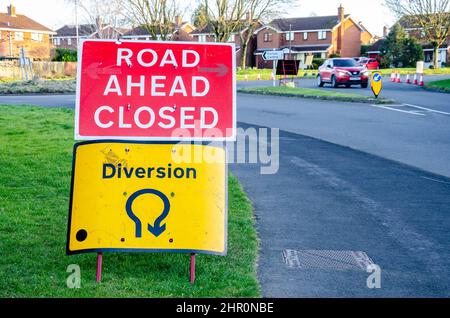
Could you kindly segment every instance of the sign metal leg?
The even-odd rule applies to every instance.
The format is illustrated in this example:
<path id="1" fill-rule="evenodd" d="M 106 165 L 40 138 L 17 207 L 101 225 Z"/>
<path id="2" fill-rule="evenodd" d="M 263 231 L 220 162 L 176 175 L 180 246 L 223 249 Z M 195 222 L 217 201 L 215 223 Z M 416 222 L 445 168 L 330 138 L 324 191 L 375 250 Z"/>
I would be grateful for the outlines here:
<path id="1" fill-rule="evenodd" d="M 190 283 L 193 284 L 194 284 L 195 280 L 195 268 L 196 254 L 194 253 L 193 252 L 190 256 Z"/>
<path id="2" fill-rule="evenodd" d="M 97 255 L 97 266 L 96 279 L 97 283 L 100 283 L 102 278 L 102 259 L 103 253 L 99 252 Z"/>

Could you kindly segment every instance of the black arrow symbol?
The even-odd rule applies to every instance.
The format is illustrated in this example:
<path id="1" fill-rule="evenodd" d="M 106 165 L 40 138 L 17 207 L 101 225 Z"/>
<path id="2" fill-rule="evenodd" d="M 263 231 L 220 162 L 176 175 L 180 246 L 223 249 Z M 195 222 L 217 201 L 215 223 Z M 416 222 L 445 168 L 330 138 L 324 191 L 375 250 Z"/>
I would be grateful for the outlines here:
<path id="1" fill-rule="evenodd" d="M 157 196 L 163 201 L 164 205 L 164 209 L 162 213 L 155 221 L 153 227 L 148 223 L 148 229 L 150 233 L 157 237 L 166 230 L 166 224 L 161 226 L 161 222 L 168 216 L 170 208 L 170 203 L 166 195 L 159 191 L 154 189 L 142 189 L 132 194 L 126 203 L 126 210 L 128 215 L 135 223 L 135 236 L 139 238 L 142 236 L 141 231 L 141 222 L 139 218 L 133 213 L 132 208 L 133 201 L 138 197 L 144 194 L 152 194 Z"/>
<path id="2" fill-rule="evenodd" d="M 200 72 L 213 73 L 217 73 L 218 78 L 219 77 L 222 77 L 226 75 L 228 72 L 228 67 L 223 64 L 216 64 L 217 67 L 200 67 L 199 70 Z"/>

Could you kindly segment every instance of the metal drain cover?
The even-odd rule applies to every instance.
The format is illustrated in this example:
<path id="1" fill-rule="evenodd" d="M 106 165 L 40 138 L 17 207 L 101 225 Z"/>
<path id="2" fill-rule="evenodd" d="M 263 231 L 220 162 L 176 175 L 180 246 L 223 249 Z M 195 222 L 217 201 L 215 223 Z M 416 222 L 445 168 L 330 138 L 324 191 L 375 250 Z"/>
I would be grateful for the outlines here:
<path id="1" fill-rule="evenodd" d="M 373 260 L 364 252 L 360 251 L 321 250 L 297 250 L 285 249 L 283 252 L 283 258 L 287 266 L 291 268 L 312 269 L 324 269 L 347 270 L 361 270 L 366 271 L 368 265 L 374 264 Z"/>

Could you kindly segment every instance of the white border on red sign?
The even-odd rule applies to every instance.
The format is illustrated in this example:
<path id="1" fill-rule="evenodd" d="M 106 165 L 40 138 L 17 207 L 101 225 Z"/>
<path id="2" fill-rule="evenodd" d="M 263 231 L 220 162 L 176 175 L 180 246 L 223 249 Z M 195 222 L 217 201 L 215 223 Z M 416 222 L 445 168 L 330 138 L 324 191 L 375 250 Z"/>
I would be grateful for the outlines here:
<path id="1" fill-rule="evenodd" d="M 77 140 L 105 140 L 112 139 L 146 141 L 223 141 L 234 141 L 236 138 L 236 88 L 236 58 L 235 43 L 201 42 L 177 41 L 154 41 L 132 40 L 120 40 L 120 43 L 150 43 L 179 44 L 221 46 L 231 46 L 233 58 L 232 57 L 233 95 L 233 120 L 232 135 L 228 137 L 219 137 L 221 138 L 211 137 L 206 138 L 200 137 L 191 137 L 187 138 L 173 137 L 162 137 L 154 136 L 150 137 L 114 136 L 81 136 L 79 133 L 79 117 L 80 99 L 81 77 L 82 53 L 84 42 L 117 42 L 118 40 L 94 39 L 80 39 L 78 46 L 77 83 L 76 95 L 75 116 L 74 139 Z"/>

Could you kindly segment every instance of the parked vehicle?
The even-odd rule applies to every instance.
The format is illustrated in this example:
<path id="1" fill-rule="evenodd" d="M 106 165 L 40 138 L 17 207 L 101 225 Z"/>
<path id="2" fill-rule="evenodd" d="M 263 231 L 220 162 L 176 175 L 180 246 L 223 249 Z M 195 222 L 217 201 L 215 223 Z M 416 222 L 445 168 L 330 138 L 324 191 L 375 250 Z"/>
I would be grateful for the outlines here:
<path id="1" fill-rule="evenodd" d="M 362 88 L 367 88 L 369 80 L 369 73 L 366 67 L 359 65 L 353 58 L 332 58 L 326 60 L 319 68 L 317 83 L 319 87 L 323 87 L 325 83 L 330 83 L 335 89 L 341 85 L 345 85 L 346 87 L 350 87 L 353 85 L 361 85 Z"/>
<path id="2" fill-rule="evenodd" d="M 361 58 L 360 60 L 359 58 L 358 64 L 365 67 L 369 70 L 378 70 L 380 66 L 380 64 L 378 60 L 373 58 Z"/>

